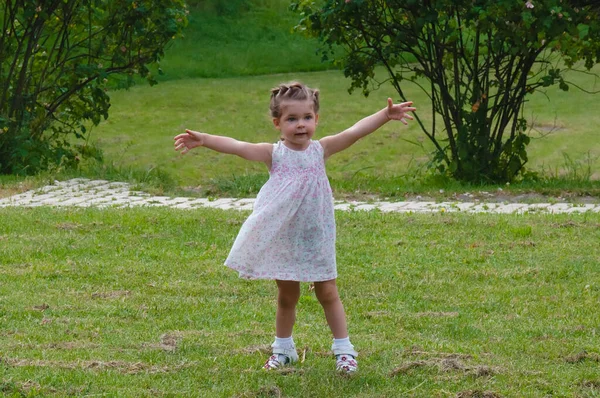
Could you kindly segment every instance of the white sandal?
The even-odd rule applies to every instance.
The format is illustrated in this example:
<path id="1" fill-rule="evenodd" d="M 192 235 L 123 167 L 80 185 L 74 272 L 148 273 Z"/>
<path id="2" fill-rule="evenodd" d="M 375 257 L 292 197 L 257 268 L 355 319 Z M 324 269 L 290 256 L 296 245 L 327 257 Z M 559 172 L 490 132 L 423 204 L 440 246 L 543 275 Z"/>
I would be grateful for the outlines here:
<path id="1" fill-rule="evenodd" d="M 269 370 L 275 370 L 287 365 L 290 365 L 298 361 L 298 355 L 295 348 L 286 349 L 278 348 L 273 348 L 273 355 L 268 359 L 262 369 Z"/>
<path id="2" fill-rule="evenodd" d="M 358 364 L 354 356 L 349 354 L 341 354 L 336 356 L 336 370 L 343 373 L 350 374 L 355 373 L 358 369 Z"/>
<path id="3" fill-rule="evenodd" d="M 336 347 L 332 346 L 333 351 L 336 358 L 336 370 L 343 373 L 347 374 L 351 374 L 355 373 L 358 369 L 358 364 L 356 360 L 358 353 L 354 349 L 354 348 L 351 344 L 347 346 L 338 346 Z"/>

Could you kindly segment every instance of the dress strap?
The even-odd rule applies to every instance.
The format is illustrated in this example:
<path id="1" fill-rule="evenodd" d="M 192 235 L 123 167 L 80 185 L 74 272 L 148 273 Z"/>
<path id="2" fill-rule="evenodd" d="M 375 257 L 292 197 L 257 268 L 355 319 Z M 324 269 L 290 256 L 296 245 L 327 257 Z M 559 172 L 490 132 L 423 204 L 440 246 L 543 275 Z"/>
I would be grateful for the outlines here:
<path id="1" fill-rule="evenodd" d="M 279 142 L 273 143 L 272 159 L 271 164 L 271 170 L 273 170 L 279 163 L 282 157 L 283 143 L 282 141 L 277 141 Z"/>
<path id="2" fill-rule="evenodd" d="M 324 154 L 324 150 L 320 142 L 321 141 L 316 140 L 312 140 L 311 143 L 317 150 L 320 154 Z"/>

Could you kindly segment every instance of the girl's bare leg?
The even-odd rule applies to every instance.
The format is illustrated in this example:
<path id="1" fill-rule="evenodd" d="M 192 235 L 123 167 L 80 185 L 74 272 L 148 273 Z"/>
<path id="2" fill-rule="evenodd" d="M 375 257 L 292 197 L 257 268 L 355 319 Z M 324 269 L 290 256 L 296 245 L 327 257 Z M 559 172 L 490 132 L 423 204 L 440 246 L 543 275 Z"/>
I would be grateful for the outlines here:
<path id="1" fill-rule="evenodd" d="M 276 336 L 281 338 L 291 337 L 296 318 L 296 308 L 300 295 L 300 283 L 295 281 L 285 281 L 277 280 L 278 292 L 276 320 Z"/>
<path id="2" fill-rule="evenodd" d="M 339 296 L 335 279 L 327 281 L 314 283 L 316 295 L 324 310 L 326 319 L 335 339 L 340 339 L 348 337 L 346 318 L 344 308 Z"/>

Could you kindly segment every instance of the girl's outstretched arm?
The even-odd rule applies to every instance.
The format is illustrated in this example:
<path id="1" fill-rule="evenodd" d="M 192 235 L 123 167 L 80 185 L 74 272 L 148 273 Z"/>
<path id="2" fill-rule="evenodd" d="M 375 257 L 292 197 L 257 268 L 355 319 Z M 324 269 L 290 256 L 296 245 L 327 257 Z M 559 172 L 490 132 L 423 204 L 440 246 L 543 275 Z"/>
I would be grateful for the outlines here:
<path id="1" fill-rule="evenodd" d="M 349 147 L 361 138 L 375 131 L 390 120 L 400 120 L 404 125 L 408 124 L 406 119 L 413 120 L 414 118 L 407 113 L 417 110 L 412 106 L 413 102 L 406 102 L 398 104 L 393 104 L 392 98 L 388 98 L 388 103 L 387 107 L 373 114 L 362 119 L 351 127 L 336 135 L 324 137 L 319 141 L 323 147 L 326 158 Z"/>
<path id="2" fill-rule="evenodd" d="M 184 154 L 196 147 L 202 146 L 222 153 L 236 155 L 248 160 L 264 162 L 270 168 L 271 164 L 273 144 L 259 143 L 255 144 L 237 140 L 229 137 L 213 135 L 190 130 L 186 129 L 186 133 L 180 134 L 174 137 L 175 143 L 174 142 L 175 150 Z"/>

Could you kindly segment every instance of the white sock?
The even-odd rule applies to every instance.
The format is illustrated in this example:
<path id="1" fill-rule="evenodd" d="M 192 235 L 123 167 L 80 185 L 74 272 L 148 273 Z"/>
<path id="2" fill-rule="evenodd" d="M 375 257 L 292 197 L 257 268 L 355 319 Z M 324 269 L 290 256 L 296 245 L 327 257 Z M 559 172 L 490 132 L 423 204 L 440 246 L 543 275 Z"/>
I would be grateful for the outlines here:
<path id="1" fill-rule="evenodd" d="M 349 337 L 345 337 L 347 338 L 337 339 L 333 339 L 332 349 L 335 353 L 340 351 L 344 351 L 340 353 L 341 354 L 347 354 L 356 357 L 357 354 L 355 350 L 354 352 L 354 347 L 351 343 Z M 336 356 L 339 355 L 339 354 L 336 354 Z"/>
<path id="2" fill-rule="evenodd" d="M 285 338 L 275 337 L 275 340 L 271 347 L 278 347 L 284 349 L 288 349 L 295 348 L 295 344 L 292 336 Z"/>
<path id="3" fill-rule="evenodd" d="M 337 339 L 333 338 L 333 345 L 334 347 L 351 345 L 349 337 L 345 337 L 347 338 Z"/>

